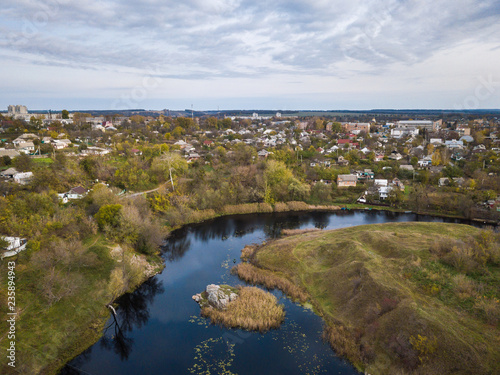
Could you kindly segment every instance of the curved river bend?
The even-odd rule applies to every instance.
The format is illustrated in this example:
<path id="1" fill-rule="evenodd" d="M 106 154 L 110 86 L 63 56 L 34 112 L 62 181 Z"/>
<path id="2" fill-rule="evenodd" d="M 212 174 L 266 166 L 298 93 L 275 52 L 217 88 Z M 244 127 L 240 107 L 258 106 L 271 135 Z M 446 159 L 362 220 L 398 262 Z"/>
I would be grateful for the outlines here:
<path id="1" fill-rule="evenodd" d="M 200 224 L 185 227 L 172 233 L 164 249 L 166 267 L 162 273 L 150 279 L 133 293 L 125 295 L 118 300 L 118 325 L 111 319 L 103 337 L 94 345 L 66 365 L 60 374 L 121 375 L 150 374 L 359 374 L 350 364 L 338 358 L 328 345 L 321 340 L 322 320 L 311 311 L 290 301 L 279 292 L 273 292 L 285 306 L 286 318 L 280 329 L 263 334 L 253 333 L 210 325 L 208 321 L 200 317 L 200 307 L 190 298 L 211 283 L 244 284 L 241 280 L 230 274 L 230 270 L 239 259 L 241 249 L 247 244 L 258 243 L 280 235 L 281 229 L 312 228 L 333 229 L 365 224 L 411 221 L 461 222 L 458 220 L 379 211 L 344 211 L 335 213 L 328 212 L 265 214 L 221 218 Z"/>

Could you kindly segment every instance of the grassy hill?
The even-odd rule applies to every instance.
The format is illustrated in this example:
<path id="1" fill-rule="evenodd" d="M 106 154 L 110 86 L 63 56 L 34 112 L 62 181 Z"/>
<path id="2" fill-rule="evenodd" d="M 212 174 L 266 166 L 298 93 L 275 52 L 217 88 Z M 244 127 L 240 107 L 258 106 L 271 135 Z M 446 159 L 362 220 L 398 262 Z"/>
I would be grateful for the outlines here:
<path id="1" fill-rule="evenodd" d="M 500 249 L 498 235 L 465 225 L 434 223 L 396 223 L 394 224 L 368 225 L 338 230 L 314 232 L 286 237 L 261 247 L 249 257 L 255 274 L 260 273 L 263 280 L 271 273 L 306 290 L 314 307 L 326 320 L 325 337 L 338 353 L 348 358 L 360 369 L 372 374 L 500 374 L 500 331 L 499 327 L 500 309 Z M 240 271 L 251 266 L 244 263 Z M 280 285 L 275 280 L 268 285 Z"/>

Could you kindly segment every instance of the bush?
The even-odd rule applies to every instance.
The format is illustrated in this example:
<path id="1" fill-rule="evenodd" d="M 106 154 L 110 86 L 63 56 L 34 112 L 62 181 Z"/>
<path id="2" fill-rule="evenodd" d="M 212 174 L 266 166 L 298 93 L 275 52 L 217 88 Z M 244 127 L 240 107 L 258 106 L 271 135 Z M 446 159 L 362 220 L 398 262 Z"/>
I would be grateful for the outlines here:
<path id="1" fill-rule="evenodd" d="M 123 206 L 119 204 L 108 204 L 102 206 L 99 210 L 95 216 L 94 216 L 101 230 L 108 226 L 113 228 L 119 226 L 121 219 L 121 210 Z"/>

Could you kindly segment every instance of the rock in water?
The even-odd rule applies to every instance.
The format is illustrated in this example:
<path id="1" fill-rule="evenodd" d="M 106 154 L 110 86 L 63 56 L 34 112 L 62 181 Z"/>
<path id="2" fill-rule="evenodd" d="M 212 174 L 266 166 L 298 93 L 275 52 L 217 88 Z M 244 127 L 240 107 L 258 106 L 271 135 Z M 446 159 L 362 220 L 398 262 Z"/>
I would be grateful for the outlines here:
<path id="1" fill-rule="evenodd" d="M 227 307 L 228 303 L 233 301 L 238 298 L 238 294 L 233 292 L 230 287 L 225 285 L 222 287 L 219 285 L 211 284 L 206 287 L 205 293 L 193 295 L 192 299 L 199 303 L 202 307 L 207 303 L 213 307 L 224 311 Z"/>

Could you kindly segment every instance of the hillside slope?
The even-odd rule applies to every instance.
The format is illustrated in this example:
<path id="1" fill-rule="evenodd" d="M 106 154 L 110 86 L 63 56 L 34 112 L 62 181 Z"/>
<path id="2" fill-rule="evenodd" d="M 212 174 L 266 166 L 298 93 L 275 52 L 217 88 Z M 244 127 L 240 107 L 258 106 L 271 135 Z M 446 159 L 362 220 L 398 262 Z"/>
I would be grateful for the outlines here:
<path id="1" fill-rule="evenodd" d="M 500 289 L 499 253 L 498 236 L 466 225 L 433 223 L 396 223 L 394 224 L 368 225 L 338 230 L 315 232 L 287 237 L 270 243 L 258 249 L 251 258 L 251 263 L 289 280 L 307 291 L 315 308 L 327 321 L 325 336 L 338 353 L 347 357 L 359 368 L 371 374 L 403 373 L 426 374 L 487 374 L 500 373 L 500 331 L 498 326 Z"/>

